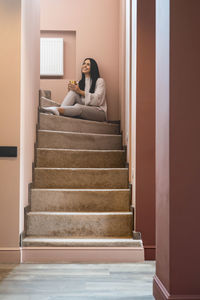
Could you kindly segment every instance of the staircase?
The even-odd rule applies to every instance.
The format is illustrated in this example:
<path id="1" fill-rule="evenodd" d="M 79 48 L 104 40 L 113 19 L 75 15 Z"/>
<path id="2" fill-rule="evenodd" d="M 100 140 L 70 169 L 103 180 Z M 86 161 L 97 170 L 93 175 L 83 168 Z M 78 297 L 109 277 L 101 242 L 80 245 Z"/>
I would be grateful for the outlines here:
<path id="1" fill-rule="evenodd" d="M 120 132 L 119 125 L 105 122 L 97 122 L 39 113 L 39 127 L 37 131 L 37 143 L 33 176 L 33 185 L 31 191 L 30 209 L 26 212 L 25 221 L 25 234 L 22 240 L 22 248 L 31 250 L 53 249 L 55 258 L 48 261 L 59 262 L 58 256 L 55 255 L 57 249 L 65 250 L 65 261 L 81 261 L 85 262 L 98 261 L 104 262 L 108 261 L 112 262 L 112 251 L 121 250 L 118 258 L 113 255 L 115 261 L 141 261 L 144 257 L 142 242 L 139 235 L 133 236 L 133 213 L 131 209 L 131 196 L 128 179 L 128 170 L 125 166 L 125 151 L 122 147 L 122 139 Z M 87 249 L 93 249 L 93 261 L 89 257 L 85 260 L 73 258 L 69 259 L 67 254 L 69 250 L 79 249 L 83 251 Z M 58 105 L 52 101 L 41 97 L 39 104 L 45 106 Z M 97 252 L 101 258 L 95 260 L 95 250 L 103 249 L 104 253 Z M 107 258 L 105 250 L 110 251 Z M 128 250 L 128 255 L 123 250 Z M 25 258 L 26 263 L 30 259 Z"/>

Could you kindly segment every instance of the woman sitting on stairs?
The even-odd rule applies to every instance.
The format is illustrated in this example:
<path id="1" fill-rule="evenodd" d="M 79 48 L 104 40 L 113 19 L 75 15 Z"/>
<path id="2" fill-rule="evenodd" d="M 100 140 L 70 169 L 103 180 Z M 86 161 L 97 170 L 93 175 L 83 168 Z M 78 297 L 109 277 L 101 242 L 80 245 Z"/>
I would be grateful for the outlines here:
<path id="1" fill-rule="evenodd" d="M 83 63 L 81 69 L 82 73 L 82 77 L 78 84 L 68 83 L 68 92 L 63 101 L 60 107 L 42 107 L 41 110 L 46 112 L 50 112 L 56 115 L 63 115 L 69 117 L 79 117 L 85 119 L 97 121 L 106 121 L 107 107 L 105 95 L 105 84 L 104 80 L 100 76 L 98 66 L 95 60 L 91 58 L 86 58 Z"/>

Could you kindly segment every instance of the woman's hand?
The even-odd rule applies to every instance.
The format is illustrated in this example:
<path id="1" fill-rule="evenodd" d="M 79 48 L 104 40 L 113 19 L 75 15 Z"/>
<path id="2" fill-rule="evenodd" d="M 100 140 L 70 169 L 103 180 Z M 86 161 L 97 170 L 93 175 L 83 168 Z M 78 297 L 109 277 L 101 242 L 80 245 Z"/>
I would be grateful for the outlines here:
<path id="1" fill-rule="evenodd" d="M 69 92 L 71 90 L 82 96 L 85 96 L 85 92 L 81 90 L 80 89 L 78 84 L 74 84 L 70 83 L 69 82 L 68 87 Z"/>
<path id="2" fill-rule="evenodd" d="M 79 86 L 76 84 L 69 83 L 68 86 L 68 90 L 71 90 L 77 93 L 78 95 L 80 91 L 80 90 Z"/>

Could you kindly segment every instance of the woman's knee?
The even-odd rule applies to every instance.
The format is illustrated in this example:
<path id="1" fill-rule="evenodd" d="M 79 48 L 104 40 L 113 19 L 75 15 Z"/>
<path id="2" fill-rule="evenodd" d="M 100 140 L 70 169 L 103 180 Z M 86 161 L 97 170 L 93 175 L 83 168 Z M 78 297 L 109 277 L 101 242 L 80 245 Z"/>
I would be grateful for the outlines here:
<path id="1" fill-rule="evenodd" d="M 81 115 L 83 110 L 83 105 L 82 105 L 78 103 L 77 103 L 73 105 L 74 111 L 76 111 L 78 115 Z"/>
<path id="2" fill-rule="evenodd" d="M 75 91 L 69 90 L 71 91 L 68 91 L 67 95 L 71 96 L 76 97 L 77 95 Z"/>
<path id="3" fill-rule="evenodd" d="M 75 106 L 73 107 L 77 107 L 82 108 L 84 106 L 78 103 L 77 103 L 73 105 Z"/>

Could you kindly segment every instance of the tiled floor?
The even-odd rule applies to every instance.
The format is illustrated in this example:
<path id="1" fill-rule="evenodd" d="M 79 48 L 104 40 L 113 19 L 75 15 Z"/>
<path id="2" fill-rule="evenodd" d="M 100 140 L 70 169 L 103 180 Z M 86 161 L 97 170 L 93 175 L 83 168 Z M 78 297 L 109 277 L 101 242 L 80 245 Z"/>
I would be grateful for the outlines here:
<path id="1" fill-rule="evenodd" d="M 153 300 L 152 291 L 152 283 L 155 267 L 155 262 L 144 262 L 146 263 L 128 264 L 42 264 L 32 264 L 10 265 L 0 264 L 0 300 L 38 300 L 91 299 L 106 299 L 149 300 Z"/>

